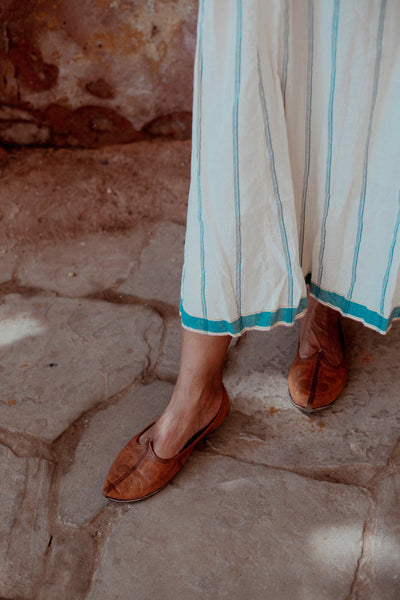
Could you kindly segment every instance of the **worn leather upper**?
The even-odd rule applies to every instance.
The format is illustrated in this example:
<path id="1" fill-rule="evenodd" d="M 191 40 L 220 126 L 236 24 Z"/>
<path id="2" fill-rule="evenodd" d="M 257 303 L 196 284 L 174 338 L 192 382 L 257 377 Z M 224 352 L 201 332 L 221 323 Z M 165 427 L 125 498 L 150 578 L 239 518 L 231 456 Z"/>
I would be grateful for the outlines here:
<path id="1" fill-rule="evenodd" d="M 144 444 L 139 444 L 140 437 L 153 423 L 135 436 L 120 452 L 111 467 L 103 488 L 103 494 L 110 499 L 120 501 L 130 502 L 143 499 L 155 493 L 165 486 L 176 474 L 186 461 L 197 444 L 222 423 L 230 412 L 230 401 L 225 389 L 219 411 L 209 425 L 197 434 L 182 450 L 178 455 L 168 459 L 163 459 L 157 456 L 153 448 L 152 442 L 148 439 Z"/>

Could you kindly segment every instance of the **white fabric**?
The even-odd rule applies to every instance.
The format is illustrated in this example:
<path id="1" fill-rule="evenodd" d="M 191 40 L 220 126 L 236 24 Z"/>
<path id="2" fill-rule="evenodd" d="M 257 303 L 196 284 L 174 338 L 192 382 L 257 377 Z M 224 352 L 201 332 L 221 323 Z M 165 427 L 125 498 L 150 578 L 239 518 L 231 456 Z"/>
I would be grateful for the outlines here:
<path id="1" fill-rule="evenodd" d="M 311 280 L 311 292 L 322 301 L 384 333 L 400 314 L 400 110 L 400 2 L 393 0 L 201 0 L 199 10 L 194 97 L 192 171 L 188 213 L 181 306 L 182 324 L 188 328 L 209 333 L 238 335 L 250 328 L 267 329 L 278 323 L 290 324 L 305 308 L 305 277 Z"/>

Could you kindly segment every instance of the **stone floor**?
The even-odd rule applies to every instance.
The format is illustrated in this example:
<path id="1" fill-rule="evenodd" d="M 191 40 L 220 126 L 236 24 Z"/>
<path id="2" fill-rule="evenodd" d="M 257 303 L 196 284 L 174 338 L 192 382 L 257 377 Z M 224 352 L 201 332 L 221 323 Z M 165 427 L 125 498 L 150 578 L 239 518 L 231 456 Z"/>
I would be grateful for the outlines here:
<path id="1" fill-rule="evenodd" d="M 224 379 L 233 404 L 231 416 L 191 457 L 185 467 L 162 493 L 138 504 L 121 505 L 106 501 L 101 494 L 102 484 L 113 458 L 130 437 L 158 415 L 168 401 L 178 370 L 180 327 L 177 309 L 184 237 L 184 202 L 188 184 L 189 146 L 185 141 L 167 145 L 147 144 L 93 151 L 54 151 L 48 161 L 44 149 L 15 153 L 1 171 L 0 272 L 0 506 L 0 596 L 2 600 L 194 600 L 198 599 L 305 600 L 397 600 L 400 596 L 400 361 L 400 323 L 385 337 L 347 320 L 344 325 L 349 345 L 350 378 L 344 392 L 333 408 L 309 419 L 291 406 L 288 398 L 287 373 L 295 351 L 298 328 L 277 328 L 268 333 L 248 333 L 230 347 Z M 128 171 L 140 160 L 143 168 L 135 174 L 150 203 L 161 195 L 166 203 L 157 203 L 154 219 L 142 210 L 138 220 L 108 228 L 95 213 L 87 228 L 78 226 L 77 207 L 84 212 L 99 192 L 95 172 L 110 163 L 109 174 L 102 173 L 102 187 L 107 191 L 111 178 L 117 213 L 123 204 L 137 211 Z M 179 178 L 169 170 L 174 158 L 183 168 Z M 102 202 L 98 212 L 110 218 Z M 92 173 L 83 186 L 85 170 Z M 77 152 L 81 172 L 77 174 Z"/>

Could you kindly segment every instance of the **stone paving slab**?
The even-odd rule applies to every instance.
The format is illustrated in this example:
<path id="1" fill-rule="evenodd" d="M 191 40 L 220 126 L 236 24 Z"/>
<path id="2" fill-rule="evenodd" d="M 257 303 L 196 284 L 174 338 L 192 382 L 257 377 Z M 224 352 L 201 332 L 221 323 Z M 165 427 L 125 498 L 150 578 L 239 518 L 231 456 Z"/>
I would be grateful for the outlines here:
<path id="1" fill-rule="evenodd" d="M 299 326 L 292 329 L 280 328 L 268 333 L 249 333 L 230 352 L 226 375 L 226 385 L 231 394 L 234 412 L 226 429 L 215 434 L 219 449 L 226 454 L 275 466 L 285 465 L 290 469 L 327 471 L 333 476 L 349 478 L 364 484 L 387 462 L 394 447 L 400 431 L 400 408 L 397 391 L 400 384 L 400 364 L 392 358 L 400 353 L 400 328 L 397 322 L 386 337 L 356 324 L 347 323 L 347 336 L 351 344 L 349 381 L 340 398 L 331 408 L 317 413 L 311 418 L 304 415 L 291 404 L 287 386 L 287 374 L 295 352 Z"/>
<path id="2" fill-rule="evenodd" d="M 146 502 L 135 504 L 117 522 L 105 544 L 103 560 L 95 573 L 88 599 L 94 600 L 100 597 L 128 600 L 134 597 L 146 600 L 158 597 L 168 600 L 179 598 L 249 598 L 271 600 L 287 598 L 298 600 L 337 600 L 348 598 L 361 549 L 363 525 L 368 511 L 368 501 L 362 492 L 353 487 L 309 480 L 290 473 L 244 464 L 237 461 L 203 452 L 193 454 L 184 471 L 162 492 Z"/>
<path id="3" fill-rule="evenodd" d="M 68 299 L 40 296 L 30 299 L 13 294 L 7 296 L 0 308 L 0 363 L 2 367 L 2 384 L 0 392 L 0 417 L 2 426 L 15 430 L 33 434 L 47 440 L 54 440 L 76 419 L 87 410 L 130 385 L 158 357 L 162 332 L 162 321 L 157 313 L 143 306 L 121 306 L 99 301 Z"/>
<path id="4" fill-rule="evenodd" d="M 64 296 L 84 296 L 97 293 L 117 285 L 124 281 L 139 259 L 141 250 L 147 241 L 147 234 L 141 227 L 125 234 L 107 234 L 102 233 L 80 236 L 72 240 L 48 243 L 34 253 L 30 253 L 20 261 L 15 274 L 16 281 L 21 285 L 53 291 Z"/>
<path id="5" fill-rule="evenodd" d="M 182 225 L 169 222 L 162 222 L 156 227 L 149 245 L 143 250 L 139 267 L 132 270 L 126 281 L 119 286 L 118 291 L 124 294 L 130 294 L 144 298 L 170 303 L 178 309 L 180 297 L 180 288 L 183 260 L 185 229 Z"/>

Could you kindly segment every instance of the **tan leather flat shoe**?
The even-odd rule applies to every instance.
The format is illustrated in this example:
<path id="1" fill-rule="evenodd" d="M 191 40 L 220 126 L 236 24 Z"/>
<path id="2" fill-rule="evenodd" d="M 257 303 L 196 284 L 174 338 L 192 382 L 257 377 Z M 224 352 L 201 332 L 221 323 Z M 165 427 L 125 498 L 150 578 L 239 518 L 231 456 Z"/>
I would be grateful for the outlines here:
<path id="1" fill-rule="evenodd" d="M 122 502 L 133 502 L 142 500 L 156 493 L 166 486 L 181 468 L 188 458 L 197 444 L 221 425 L 230 412 L 230 401 L 227 393 L 224 388 L 222 401 L 218 412 L 210 423 L 189 440 L 180 453 L 170 459 L 163 459 L 157 456 L 153 448 L 152 442 L 148 440 L 141 445 L 138 441 L 144 432 L 151 427 L 153 423 L 140 432 L 121 450 L 111 467 L 103 488 L 103 495 L 111 500 Z"/>
<path id="2" fill-rule="evenodd" d="M 348 375 L 348 369 L 345 351 L 344 339 L 340 321 L 339 326 L 343 350 L 343 361 L 337 366 L 332 365 L 324 355 L 323 350 L 320 350 L 311 356 L 306 358 L 299 357 L 299 344 L 298 344 L 296 356 L 290 368 L 288 379 L 289 391 L 293 404 L 304 413 L 310 413 L 327 408 L 336 400 L 342 391 L 346 383 Z"/>

